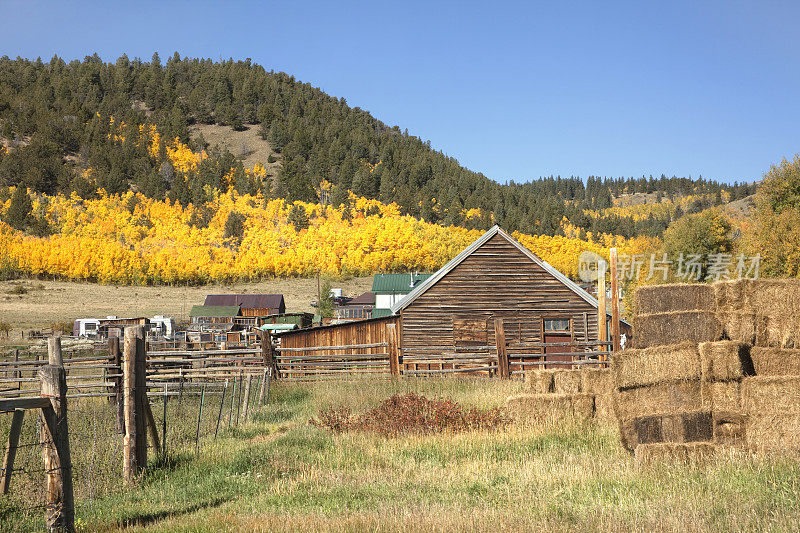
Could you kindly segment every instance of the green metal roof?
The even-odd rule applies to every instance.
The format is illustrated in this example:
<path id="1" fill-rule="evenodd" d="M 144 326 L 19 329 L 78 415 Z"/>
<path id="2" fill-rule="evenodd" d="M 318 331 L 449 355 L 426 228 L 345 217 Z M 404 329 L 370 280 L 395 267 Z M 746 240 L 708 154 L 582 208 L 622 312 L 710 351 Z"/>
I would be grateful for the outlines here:
<path id="1" fill-rule="evenodd" d="M 190 317 L 232 317 L 240 315 L 240 308 L 237 306 L 214 306 L 194 305 L 190 312 Z"/>
<path id="2" fill-rule="evenodd" d="M 385 308 L 374 308 L 372 311 L 372 318 L 378 318 L 383 317 L 390 316 L 393 314 L 392 313 L 391 309 Z"/>
<path id="3" fill-rule="evenodd" d="M 422 282 L 429 278 L 433 274 L 416 274 L 406 273 L 404 274 L 375 274 L 371 291 L 377 294 L 407 294 Z"/>

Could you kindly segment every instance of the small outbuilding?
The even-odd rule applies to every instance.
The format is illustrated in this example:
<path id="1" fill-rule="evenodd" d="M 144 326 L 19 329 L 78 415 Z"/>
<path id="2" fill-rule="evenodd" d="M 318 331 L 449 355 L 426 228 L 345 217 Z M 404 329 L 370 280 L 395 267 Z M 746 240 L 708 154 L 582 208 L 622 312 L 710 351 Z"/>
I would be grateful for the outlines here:
<path id="1" fill-rule="evenodd" d="M 262 316 L 278 314 L 282 314 L 286 312 L 284 298 L 282 294 L 212 294 L 206 296 L 204 306 L 238 306 L 241 310 L 241 316 Z"/>

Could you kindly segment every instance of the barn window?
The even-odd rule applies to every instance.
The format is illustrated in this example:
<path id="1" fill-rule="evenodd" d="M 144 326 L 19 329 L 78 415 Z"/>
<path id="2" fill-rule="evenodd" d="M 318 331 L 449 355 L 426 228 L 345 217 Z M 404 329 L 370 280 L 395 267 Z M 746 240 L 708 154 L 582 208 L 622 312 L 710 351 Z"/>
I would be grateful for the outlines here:
<path id="1" fill-rule="evenodd" d="M 544 331 L 547 333 L 561 332 L 570 333 L 570 318 L 559 318 L 557 319 L 544 319 Z"/>

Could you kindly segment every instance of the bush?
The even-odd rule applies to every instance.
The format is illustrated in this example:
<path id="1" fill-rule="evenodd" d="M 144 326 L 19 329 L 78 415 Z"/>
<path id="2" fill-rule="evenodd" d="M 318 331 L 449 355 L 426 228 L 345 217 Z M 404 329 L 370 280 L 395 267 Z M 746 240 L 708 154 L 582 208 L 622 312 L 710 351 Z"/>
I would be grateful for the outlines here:
<path id="1" fill-rule="evenodd" d="M 26 287 L 22 284 L 15 284 L 12 288 L 7 291 L 8 294 L 17 295 L 23 295 L 28 293 L 28 288 Z"/>
<path id="2" fill-rule="evenodd" d="M 335 432 L 352 431 L 361 431 L 375 433 L 387 436 L 395 436 L 408 433 L 430 433 L 457 432 L 473 430 L 495 430 L 504 427 L 509 421 L 501 409 L 497 408 L 483 411 L 474 407 L 466 409 L 451 399 L 430 399 L 414 393 L 403 394 L 395 394 L 376 407 L 359 416 L 354 416 L 348 407 L 343 406 L 319 411 L 318 418 L 310 421 L 312 425 Z"/>

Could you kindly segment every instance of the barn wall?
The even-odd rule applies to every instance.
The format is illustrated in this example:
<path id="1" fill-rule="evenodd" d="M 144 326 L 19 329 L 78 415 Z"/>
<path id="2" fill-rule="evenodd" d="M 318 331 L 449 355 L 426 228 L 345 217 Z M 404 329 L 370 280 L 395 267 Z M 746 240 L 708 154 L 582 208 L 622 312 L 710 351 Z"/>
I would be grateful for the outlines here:
<path id="1" fill-rule="evenodd" d="M 323 346 L 337 346 L 380 343 L 387 342 L 386 328 L 387 324 L 396 324 L 400 321 L 398 316 L 389 316 L 384 318 L 350 322 L 334 325 L 300 330 L 283 334 L 280 337 L 281 347 L 291 348 Z M 337 350 L 323 350 L 314 352 L 317 355 L 338 355 L 346 353 L 353 353 L 353 351 Z M 385 347 L 359 349 L 358 353 L 368 354 L 373 353 L 386 353 Z"/>
<path id="2" fill-rule="evenodd" d="M 597 340 L 597 310 L 498 234 L 494 236 L 402 311 L 402 353 L 421 353 L 438 354 L 451 352 L 458 343 L 480 343 L 483 338 L 489 346 L 494 344 L 493 318 L 504 319 L 505 336 L 508 342 L 541 342 L 541 321 L 543 317 L 571 317 L 575 341 Z"/>

